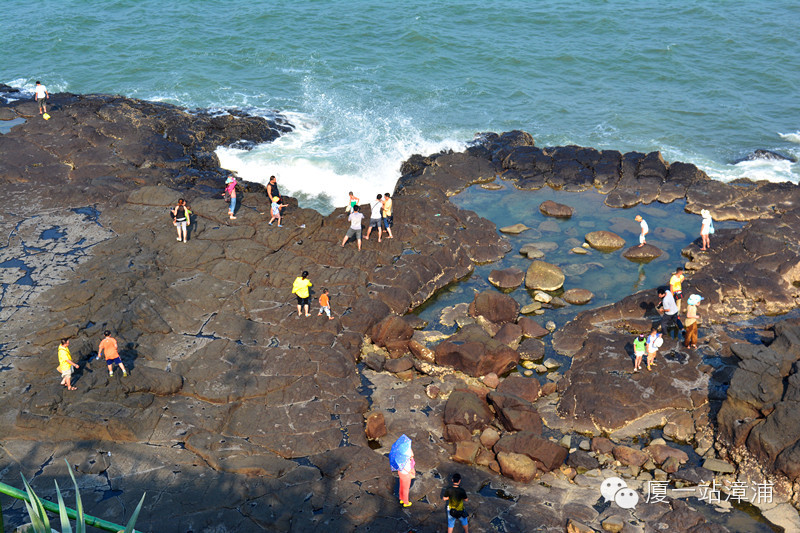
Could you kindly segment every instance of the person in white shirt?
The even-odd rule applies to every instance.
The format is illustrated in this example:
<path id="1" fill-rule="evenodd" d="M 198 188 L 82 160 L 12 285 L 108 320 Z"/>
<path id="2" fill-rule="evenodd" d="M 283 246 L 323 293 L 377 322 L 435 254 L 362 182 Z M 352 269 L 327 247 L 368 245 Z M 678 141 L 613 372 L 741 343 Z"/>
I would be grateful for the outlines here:
<path id="1" fill-rule="evenodd" d="M 377 229 L 378 233 L 378 242 L 381 242 L 382 232 L 382 207 L 383 209 L 382 195 L 378 194 L 375 202 L 371 206 L 371 214 L 370 223 L 365 239 L 368 240 L 373 229 Z"/>
<path id="2" fill-rule="evenodd" d="M 34 98 L 37 102 L 39 107 L 39 114 L 47 113 L 46 106 L 46 100 L 50 97 L 46 87 L 40 81 L 36 81 L 36 84 Z"/>
<path id="3" fill-rule="evenodd" d="M 641 231 L 639 238 L 639 247 L 643 247 L 645 243 L 646 245 L 646 240 L 645 235 L 649 232 L 649 228 L 647 223 L 641 215 L 636 215 L 635 220 L 640 223 Z"/>
<path id="4" fill-rule="evenodd" d="M 350 226 L 341 244 L 343 248 L 345 244 L 351 237 L 355 236 L 357 240 L 358 250 L 361 251 L 361 225 L 363 216 L 360 212 L 360 207 L 356 204 L 353 208 L 353 212 L 348 217 L 348 221 L 350 222 Z"/>

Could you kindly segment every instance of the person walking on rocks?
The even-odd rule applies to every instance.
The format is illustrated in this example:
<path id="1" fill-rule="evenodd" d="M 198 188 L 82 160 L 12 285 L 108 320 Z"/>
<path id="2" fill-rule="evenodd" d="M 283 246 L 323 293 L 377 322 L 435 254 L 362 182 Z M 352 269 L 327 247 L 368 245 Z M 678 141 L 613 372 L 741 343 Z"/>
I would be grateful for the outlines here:
<path id="1" fill-rule="evenodd" d="M 461 477 L 459 473 L 454 473 L 452 477 L 452 486 L 448 488 L 444 491 L 443 500 L 448 503 L 446 507 L 447 513 L 448 533 L 452 533 L 457 519 L 463 527 L 464 533 L 468 533 L 468 515 L 465 509 L 464 503 L 468 501 L 466 491 L 460 487 Z"/>
<path id="2" fill-rule="evenodd" d="M 309 271 L 303 271 L 301 276 L 297 277 L 293 282 L 292 293 L 296 295 L 297 301 L 298 316 L 302 316 L 304 311 L 306 317 L 310 317 L 309 308 L 309 302 L 310 296 L 309 289 L 312 285 L 312 282 L 308 279 Z"/>
<path id="3" fill-rule="evenodd" d="M 702 220 L 701 225 L 701 237 L 702 245 L 701 250 L 704 251 L 710 248 L 710 234 L 714 233 L 713 221 L 710 213 L 706 208 L 701 211 Z"/>
<path id="4" fill-rule="evenodd" d="M 73 387 L 71 383 L 71 377 L 73 373 L 73 368 L 78 369 L 79 365 L 73 362 L 69 348 L 69 338 L 65 338 L 60 341 L 58 349 L 58 360 L 59 364 L 57 368 L 62 377 L 61 385 L 65 386 L 69 390 L 76 390 L 76 387 Z"/>
<path id="5" fill-rule="evenodd" d="M 641 232 L 639 238 L 639 247 L 643 247 L 646 242 L 646 234 L 649 233 L 649 227 L 647 223 L 641 215 L 636 215 L 635 220 L 640 223 Z"/>
<path id="6" fill-rule="evenodd" d="M 699 316 L 697 312 L 697 305 L 704 299 L 701 295 L 693 294 L 688 297 L 687 301 L 686 322 L 685 320 L 686 330 L 686 335 L 684 345 L 687 348 L 697 348 L 698 336 L 697 337 Z"/>
<path id="7" fill-rule="evenodd" d="M 658 350 L 663 344 L 662 334 L 657 332 L 658 331 L 653 327 L 650 334 L 647 338 L 647 370 L 651 372 L 651 367 L 655 365 L 655 359 Z"/>
<path id="8" fill-rule="evenodd" d="M 319 311 L 318 316 L 321 316 L 324 312 L 327 316 L 330 321 L 334 319 L 331 315 L 329 292 L 328 288 L 323 288 L 322 293 L 319 299 L 320 310 Z"/>
<path id="9" fill-rule="evenodd" d="M 392 201 L 389 193 L 385 193 L 383 198 L 382 219 L 383 226 L 388 234 L 388 238 L 393 238 L 391 227 L 393 226 Z"/>
<path id="10" fill-rule="evenodd" d="M 178 200 L 178 204 L 171 211 L 173 223 L 177 230 L 177 241 L 187 242 L 187 228 L 190 223 L 190 218 L 191 212 L 188 205 L 186 205 L 185 200 L 182 198 Z"/>
<path id="11" fill-rule="evenodd" d="M 678 314 L 680 313 L 682 294 L 682 283 L 685 279 L 683 267 L 677 267 L 675 271 L 670 278 L 669 282 L 669 286 L 675 301 L 678 310 Z"/>
<path id="12" fill-rule="evenodd" d="M 383 205 L 382 200 L 382 195 L 378 193 L 376 201 L 371 206 L 371 217 L 369 227 L 366 235 L 363 239 L 368 240 L 373 229 L 378 229 L 378 242 L 381 242 L 382 228 L 382 218 L 381 213 Z"/>
<path id="13" fill-rule="evenodd" d="M 348 221 L 350 222 L 350 226 L 341 244 L 342 248 L 351 237 L 356 236 L 358 249 L 361 250 L 361 238 L 363 214 L 361 214 L 359 205 L 353 206 L 353 212 L 348 217 Z"/>
<path id="14" fill-rule="evenodd" d="M 123 377 L 127 377 L 128 373 L 118 353 L 118 345 L 116 339 L 112 337 L 110 331 L 107 329 L 104 333 L 104 339 L 100 342 L 99 346 L 97 360 L 104 356 L 105 358 L 109 374 L 109 376 L 113 376 L 113 365 L 117 364 L 123 373 Z"/>
<path id="15" fill-rule="evenodd" d="M 392 446 L 389 454 L 390 466 L 392 470 L 398 472 L 399 480 L 399 496 L 400 504 L 404 507 L 410 507 L 412 504 L 409 498 L 411 480 L 416 476 L 414 456 L 410 438 L 403 434 L 395 442 Z"/>
<path id="16" fill-rule="evenodd" d="M 236 201 L 236 188 L 237 182 L 236 178 L 231 174 L 226 180 L 226 187 L 224 193 L 223 193 L 227 201 L 228 198 L 230 202 L 229 209 L 229 218 L 232 220 L 236 219 L 235 215 Z"/>
<path id="17" fill-rule="evenodd" d="M 678 331 L 681 329 L 678 320 L 678 309 L 671 291 L 664 287 L 660 287 L 658 290 L 658 295 L 661 300 L 657 307 L 661 313 L 661 317 L 660 321 L 662 334 L 666 334 L 669 327 L 674 326 Z"/>
<path id="18" fill-rule="evenodd" d="M 643 358 L 646 353 L 646 344 L 647 346 L 646 338 L 644 334 L 640 334 L 633 340 L 634 353 L 635 359 L 633 372 L 639 372 Z"/>
<path id="19" fill-rule="evenodd" d="M 283 227 L 282 222 L 281 214 L 281 210 L 286 206 L 280 203 L 280 197 L 276 196 L 272 198 L 271 209 L 271 218 L 268 225 L 272 225 L 276 219 L 278 223 L 278 227 Z"/>
<path id="20" fill-rule="evenodd" d="M 45 85 L 41 84 L 40 80 L 36 82 L 34 98 L 36 102 L 37 101 L 40 115 L 47 113 L 46 104 L 47 99 L 49 99 L 49 93 Z"/>

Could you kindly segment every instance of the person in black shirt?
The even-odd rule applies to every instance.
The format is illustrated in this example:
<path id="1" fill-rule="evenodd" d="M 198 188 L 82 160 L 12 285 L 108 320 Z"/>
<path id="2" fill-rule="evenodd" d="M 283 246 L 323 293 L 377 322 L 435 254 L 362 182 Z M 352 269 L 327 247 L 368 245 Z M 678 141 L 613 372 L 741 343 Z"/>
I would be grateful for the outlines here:
<path id="1" fill-rule="evenodd" d="M 266 188 L 267 196 L 271 203 L 274 196 L 279 198 L 279 203 L 283 203 L 280 200 L 282 200 L 279 190 L 276 177 L 273 174 L 270 178 Z"/>
<path id="2" fill-rule="evenodd" d="M 457 519 L 463 525 L 464 533 L 468 533 L 468 516 L 463 504 L 468 500 L 467 495 L 464 489 L 460 487 L 461 477 L 459 473 L 454 473 L 452 477 L 452 486 L 448 488 L 444 491 L 443 500 L 447 502 L 448 533 L 452 533 Z"/>

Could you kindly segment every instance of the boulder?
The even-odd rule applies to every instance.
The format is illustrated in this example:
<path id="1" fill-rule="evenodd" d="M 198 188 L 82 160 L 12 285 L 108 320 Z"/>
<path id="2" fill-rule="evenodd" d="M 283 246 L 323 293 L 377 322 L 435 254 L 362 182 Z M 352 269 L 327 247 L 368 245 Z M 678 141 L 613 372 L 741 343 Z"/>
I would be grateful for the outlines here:
<path id="1" fill-rule="evenodd" d="M 522 341 L 522 343 L 516 348 L 521 360 L 526 361 L 539 361 L 543 359 L 545 354 L 545 346 L 543 342 L 537 339 L 528 338 Z"/>
<path id="2" fill-rule="evenodd" d="M 623 257 L 633 262 L 642 263 L 646 263 L 661 256 L 663 252 L 658 248 L 650 244 L 644 244 L 642 247 L 637 245 L 629 248 L 623 253 Z"/>
<path id="3" fill-rule="evenodd" d="M 562 447 L 545 439 L 541 438 L 535 433 L 527 431 L 522 431 L 517 433 L 509 435 L 505 435 L 495 444 L 494 449 L 495 453 L 506 452 L 519 453 L 524 454 L 541 464 L 545 471 L 551 471 L 563 464 L 569 452 Z"/>
<path id="4" fill-rule="evenodd" d="M 510 376 L 503 380 L 497 388 L 497 392 L 508 395 L 512 395 L 532 403 L 538 400 L 540 388 L 539 383 L 536 379 L 529 379 L 516 374 Z"/>
<path id="5" fill-rule="evenodd" d="M 491 449 L 494 445 L 500 438 L 500 432 L 495 428 L 490 426 L 483 430 L 480 436 L 480 441 L 482 445 L 488 449 Z"/>
<path id="6" fill-rule="evenodd" d="M 650 444 L 644 450 L 650 455 L 656 464 L 660 465 L 670 457 L 674 457 L 682 464 L 688 461 L 688 455 L 684 451 L 661 444 Z"/>
<path id="7" fill-rule="evenodd" d="M 517 324 L 508 321 L 507 323 L 503 324 L 496 334 L 494 335 L 494 339 L 502 343 L 507 345 L 513 349 L 517 349 L 523 336 L 522 328 Z"/>
<path id="8" fill-rule="evenodd" d="M 529 482 L 535 478 L 537 473 L 537 468 L 536 464 L 531 458 L 526 455 L 512 452 L 498 452 L 497 458 L 502 474 L 516 481 L 525 483 Z"/>
<path id="9" fill-rule="evenodd" d="M 475 295 L 473 301 L 469 306 L 469 315 L 473 317 L 483 316 L 488 320 L 494 323 L 498 324 L 515 321 L 519 312 L 519 303 L 510 296 L 494 291 L 484 291 Z"/>
<path id="10" fill-rule="evenodd" d="M 539 209 L 541 213 L 547 216 L 562 218 L 570 218 L 574 213 L 574 209 L 571 207 L 563 204 L 557 203 L 551 200 L 547 200 L 540 204 Z"/>
<path id="11" fill-rule="evenodd" d="M 585 237 L 586 242 L 593 248 L 599 251 L 608 252 L 622 248 L 625 244 L 625 240 L 614 232 L 602 230 L 588 233 Z"/>
<path id="12" fill-rule="evenodd" d="M 456 390 L 450 396 L 445 404 L 444 415 L 444 423 L 447 425 L 460 425 L 466 428 L 471 432 L 477 430 L 481 430 L 488 426 L 494 418 L 487 404 L 472 392 L 460 390 Z"/>
<path id="13" fill-rule="evenodd" d="M 546 291 L 555 291 L 562 287 L 565 279 L 564 273 L 558 266 L 542 261 L 535 260 L 531 264 L 526 272 L 525 281 L 526 288 L 533 290 L 538 289 Z"/>
<path id="14" fill-rule="evenodd" d="M 584 289 L 574 288 L 575 289 L 570 289 L 564 292 L 563 299 L 568 303 L 574 305 L 584 305 L 588 303 L 594 296 L 592 292 L 588 290 Z"/>
<path id="15" fill-rule="evenodd" d="M 619 461 L 624 465 L 641 467 L 648 459 L 648 455 L 643 451 L 627 446 L 615 446 L 612 450 L 615 459 Z"/>
<path id="16" fill-rule="evenodd" d="M 384 416 L 382 412 L 372 412 L 367 416 L 366 423 L 366 437 L 371 440 L 376 440 L 386 435 L 387 433 Z"/>
<path id="17" fill-rule="evenodd" d="M 407 341 L 413 336 L 414 330 L 402 317 L 395 315 L 389 315 L 376 324 L 370 329 L 369 334 L 374 344 L 384 347 L 393 341 L 397 341 L 407 347 Z"/>
<path id="18" fill-rule="evenodd" d="M 550 331 L 541 326 L 538 322 L 528 317 L 522 317 L 518 319 L 517 323 L 522 329 L 522 336 L 530 338 L 540 338 L 544 337 L 550 333 Z"/>
<path id="19" fill-rule="evenodd" d="M 465 464 L 474 464 L 479 451 L 481 450 L 481 446 L 479 443 L 471 441 L 461 441 L 456 443 L 456 450 L 452 457 L 454 461 Z"/>
<path id="20" fill-rule="evenodd" d="M 523 224 L 519 223 L 510 226 L 506 226 L 499 229 L 500 233 L 512 234 L 516 235 L 530 229 L 530 228 Z"/>
<path id="21" fill-rule="evenodd" d="M 435 359 L 437 364 L 451 366 L 476 378 L 493 372 L 499 376 L 514 368 L 519 360 L 519 354 L 508 346 L 488 336 L 484 330 L 477 323 L 463 328 L 453 336 L 436 346 L 435 350 Z"/>
<path id="22" fill-rule="evenodd" d="M 523 271 L 517 268 L 514 267 L 500 270 L 492 270 L 489 275 L 489 282 L 500 290 L 508 290 L 517 288 L 522 284 L 525 275 Z"/>
<path id="23" fill-rule="evenodd" d="M 497 417 L 503 425 L 507 431 L 525 431 L 534 434 L 541 434 L 542 430 L 542 420 L 532 403 L 517 396 L 496 391 L 489 393 L 487 398 L 494 407 Z"/>

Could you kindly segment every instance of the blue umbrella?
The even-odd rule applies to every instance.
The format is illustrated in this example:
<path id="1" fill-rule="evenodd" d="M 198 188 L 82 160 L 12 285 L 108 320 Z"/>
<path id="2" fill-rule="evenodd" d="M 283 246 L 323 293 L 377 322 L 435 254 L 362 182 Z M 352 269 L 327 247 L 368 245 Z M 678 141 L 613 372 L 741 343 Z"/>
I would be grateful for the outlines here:
<path id="1" fill-rule="evenodd" d="M 408 462 L 412 454 L 411 447 L 411 439 L 404 434 L 396 440 L 392 446 L 389 454 L 390 466 L 392 471 L 397 471 L 403 468 Z"/>

